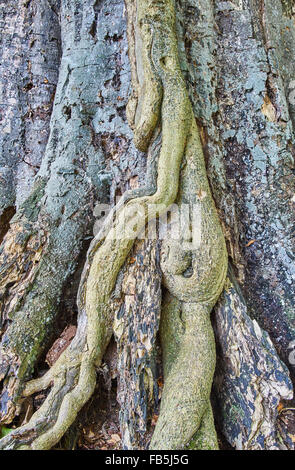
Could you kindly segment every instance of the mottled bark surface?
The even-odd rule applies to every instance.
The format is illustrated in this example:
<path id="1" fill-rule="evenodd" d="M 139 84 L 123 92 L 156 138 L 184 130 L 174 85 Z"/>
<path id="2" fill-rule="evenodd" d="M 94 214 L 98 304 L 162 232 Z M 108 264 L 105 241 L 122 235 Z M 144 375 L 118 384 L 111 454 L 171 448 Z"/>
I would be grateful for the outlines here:
<path id="1" fill-rule="evenodd" d="M 1 2 L 1 20 L 4 32 L 1 36 L 1 95 L 2 138 L 0 162 L 0 241 L 11 226 L 0 248 L 0 284 L 1 324 L 0 375 L 3 387 L 0 406 L 3 422 L 10 422 L 16 413 L 24 380 L 31 376 L 37 359 L 53 336 L 54 322 L 61 313 L 67 282 L 84 260 L 94 221 L 93 208 L 99 202 L 113 202 L 127 189 L 145 185 L 145 155 L 134 148 L 132 133 L 126 121 L 125 109 L 131 88 L 124 6 L 121 0 L 62 1 L 38 2 Z M 215 379 L 214 411 L 221 430 L 230 444 L 237 448 L 273 448 L 285 445 L 276 430 L 277 407 L 281 399 L 290 399 L 292 395 L 287 366 L 294 379 L 294 366 L 289 361 L 290 343 L 295 337 L 294 293 L 294 155 L 295 100 L 292 96 L 295 77 L 294 53 L 295 31 L 291 1 L 234 0 L 230 1 L 176 0 L 179 59 L 200 131 L 211 187 L 222 223 L 235 280 L 223 293 L 215 310 L 215 332 L 218 349 L 218 368 Z M 157 389 L 156 374 L 150 373 L 159 318 L 160 290 L 153 282 L 160 279 L 153 255 L 146 270 L 145 257 L 150 257 L 149 246 L 140 258 L 140 246 L 126 264 L 130 278 L 125 287 L 117 284 L 117 302 L 125 301 L 121 306 L 122 319 L 129 313 L 118 340 L 122 438 L 125 448 L 144 447 L 155 399 L 148 400 L 149 391 Z M 140 307 L 143 284 L 151 279 L 146 295 L 152 302 Z M 147 355 L 136 357 L 149 344 L 153 345 Z M 145 330 L 145 319 L 151 312 L 149 328 Z M 35 189 L 29 199 L 25 200 L 34 181 Z M 136 278 L 135 294 L 129 294 Z M 73 288 L 68 295 L 72 298 L 77 294 Z M 58 81 L 53 110 L 52 105 L 58 76 Z"/>
<path id="2" fill-rule="evenodd" d="M 9 421 L 14 413 L 14 399 L 20 394 L 23 379 L 31 374 L 36 359 L 44 348 L 53 328 L 65 282 L 74 271 L 80 253 L 88 238 L 92 236 L 94 206 L 99 202 L 107 202 L 114 197 L 118 179 L 122 190 L 129 179 L 137 176 L 138 153 L 132 145 L 130 129 L 118 111 L 126 105 L 129 84 L 127 80 L 129 67 L 127 56 L 127 43 L 123 42 L 125 21 L 122 16 L 123 6 L 121 2 L 102 5 L 94 9 L 90 1 L 79 7 L 72 2 L 64 2 L 61 11 L 61 32 L 63 52 L 59 72 L 59 76 L 51 122 L 51 132 L 33 194 L 24 203 L 11 223 L 11 229 L 1 245 L 1 270 L 2 334 L 0 369 L 4 385 L 2 394 L 1 409 L 3 419 Z M 110 27 L 108 19 L 111 10 L 115 20 Z M 21 332 L 22 328 L 26 331 L 24 340 Z M 14 318 L 10 326 L 7 320 Z"/>
<path id="3" fill-rule="evenodd" d="M 247 314 L 247 307 L 238 287 L 228 279 L 226 287 L 215 309 L 214 322 L 215 333 L 217 340 L 217 363 L 214 382 L 214 389 L 216 417 L 229 443 L 238 450 L 286 449 L 283 439 L 279 437 L 276 421 L 278 409 L 281 400 L 290 400 L 293 396 L 293 390 L 286 365 L 279 360 L 275 349 L 267 333 L 260 328 L 256 320 L 251 320 Z"/>
<path id="4" fill-rule="evenodd" d="M 160 397 L 159 380 L 161 375 L 157 361 L 158 350 L 157 337 L 159 326 L 161 307 L 161 288 L 160 251 L 158 241 L 144 241 L 138 243 L 131 254 L 122 283 L 123 301 L 115 319 L 114 330 L 118 346 L 118 400 L 121 408 L 120 417 L 123 449 L 144 449 L 149 438 L 148 434 L 153 415 L 156 410 Z"/>
<path id="5" fill-rule="evenodd" d="M 228 249 L 244 300 L 244 309 L 268 332 L 278 351 L 294 377 L 294 365 L 289 360 L 289 344 L 294 338 L 295 317 L 294 310 L 294 232 L 294 140 L 294 101 L 290 100 L 290 83 L 294 76 L 293 42 L 294 38 L 294 22 L 279 2 L 234 1 L 230 2 L 201 2 L 197 4 L 186 2 L 181 3 L 181 13 L 190 12 L 185 23 L 180 19 L 180 27 L 184 31 L 183 56 L 183 68 L 188 70 L 189 83 L 196 114 L 203 128 L 203 143 L 207 157 L 208 174 L 228 242 Z M 243 399 L 236 396 L 229 406 L 234 412 L 236 408 L 241 410 Z M 231 428 L 229 441 L 233 442 L 244 427 L 237 429 Z M 249 422 L 250 428 L 255 420 L 256 407 L 252 403 L 253 415 Z M 233 426 L 234 422 L 227 418 L 225 426 Z M 226 406 L 227 400 L 221 399 L 221 407 Z M 262 439 L 258 446 L 268 446 Z M 257 361 L 253 357 L 253 368 Z M 227 311 L 226 302 L 223 308 Z M 225 320 L 230 323 L 230 317 Z"/>
<path id="6" fill-rule="evenodd" d="M 294 219 L 294 161 L 294 134 L 293 123 L 294 105 L 289 100 L 291 80 L 294 76 L 293 44 L 294 38 L 294 22 L 284 14 L 280 1 L 271 2 L 237 1 L 229 2 L 182 2 L 180 12 L 185 15 L 186 21 L 180 20 L 180 27 L 185 30 L 183 46 L 183 68 L 187 69 L 188 81 L 196 114 L 203 128 L 203 143 L 206 151 L 209 177 L 228 241 L 228 248 L 250 312 L 270 334 L 283 359 L 287 360 L 287 347 L 294 335 L 294 237 L 293 233 Z"/>
<path id="7" fill-rule="evenodd" d="M 0 2 L 1 42 L 0 46 L 1 62 L 1 138 L 0 183 L 0 215 L 10 207 L 19 207 L 29 193 L 35 176 L 40 166 L 49 134 L 49 122 L 51 114 L 58 74 L 60 58 L 60 30 L 58 18 L 59 10 L 59 2 L 40 1 Z"/>

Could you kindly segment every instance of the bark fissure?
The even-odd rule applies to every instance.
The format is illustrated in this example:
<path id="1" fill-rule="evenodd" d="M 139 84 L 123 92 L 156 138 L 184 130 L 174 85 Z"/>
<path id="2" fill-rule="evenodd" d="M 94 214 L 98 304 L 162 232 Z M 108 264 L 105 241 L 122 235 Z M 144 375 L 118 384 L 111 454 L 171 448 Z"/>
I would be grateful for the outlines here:
<path id="1" fill-rule="evenodd" d="M 288 369 L 294 369 L 294 287 L 293 238 L 294 172 L 294 21 L 288 0 L 234 0 L 227 2 L 200 0 L 127 1 L 119 0 L 61 1 L 40 0 L 22 1 L 18 10 L 11 0 L 0 4 L 0 21 L 10 29 L 0 37 L 3 62 L 0 72 L 2 80 L 11 81 L 4 90 L 1 108 L 3 145 L 0 160 L 0 205 L 3 239 L 0 249 L 0 377 L 1 383 L 0 414 L 2 423 L 12 423 L 13 433 L 0 442 L 1 448 L 51 448 L 66 431 L 77 414 L 81 424 L 92 403 L 106 404 L 96 372 L 112 384 L 112 401 L 117 384 L 121 433 L 123 448 L 214 449 L 218 447 L 210 399 L 212 379 L 215 369 L 212 402 L 217 428 L 235 449 L 264 449 L 293 448 L 292 413 L 292 389 Z M 226 272 L 226 251 L 219 221 L 220 218 L 233 266 L 212 316 L 217 350 L 210 321 L 210 311 L 222 289 Z M 199 215 L 201 236 L 195 246 L 187 228 L 193 225 L 195 209 Z M 55 99 L 54 88 L 58 65 L 54 51 L 59 49 L 58 18 L 61 26 L 62 56 Z M 42 147 L 48 134 L 49 139 L 31 196 L 21 205 L 40 165 Z M 104 412 L 96 409 L 96 428 L 99 434 Z M 140 237 L 153 226 L 155 238 L 147 242 Z M 75 324 L 78 310 L 78 325 L 57 338 L 65 324 Z M 26 410 L 29 402 L 38 410 L 29 422 Z M 184 215 L 185 225 L 175 223 L 174 209 Z M 109 201 L 113 207 L 119 194 L 122 198 L 110 213 L 102 209 Z M 45 359 L 51 368 L 44 376 L 44 353 L 56 339 Z M 44 31 L 44 21 L 50 18 L 51 27 Z M 101 227 L 86 256 L 87 246 Z M 288 366 L 281 362 L 271 340 Z M 100 218 L 92 231 L 93 216 Z M 218 216 L 210 192 L 214 195 L 218 210 Z M 92 393 L 93 399 L 79 411 Z M 16 205 L 17 213 L 5 212 Z M 155 201 L 160 207 L 149 210 Z M 279 414 L 279 434 L 275 428 Z"/>
<path id="2" fill-rule="evenodd" d="M 202 448 L 208 446 L 216 448 L 217 444 L 209 398 L 214 370 L 215 356 L 213 331 L 210 322 L 210 312 L 222 290 L 227 268 L 227 255 L 223 236 L 207 179 L 202 148 L 197 127 L 178 60 L 178 45 L 175 30 L 175 13 L 173 1 L 138 0 L 136 7 L 136 22 L 135 41 L 138 90 L 132 98 L 133 105 L 129 107 L 129 119 L 134 128 L 134 142 L 141 151 L 147 149 L 154 134 L 157 122 L 161 123 L 162 141 L 157 166 L 157 184 L 155 194 L 142 196 L 124 202 L 116 212 L 116 218 L 109 217 L 104 227 L 91 243 L 81 280 L 78 296 L 79 315 L 77 333 L 70 346 L 43 377 L 28 383 L 24 391 L 24 396 L 47 387 L 53 382 L 53 386 L 46 400 L 28 423 L 1 440 L 1 448 L 20 448 L 47 449 L 52 447 L 62 436 L 75 419 L 80 409 L 93 393 L 96 382 L 96 369 L 100 364 L 106 347 L 112 336 L 114 313 L 110 306 L 110 299 L 119 272 L 137 236 L 148 221 L 166 212 L 179 194 L 184 198 L 187 191 L 196 190 L 190 202 L 199 204 L 201 212 L 202 247 L 193 251 L 193 275 L 189 277 L 179 268 L 177 259 L 163 255 L 163 269 L 165 285 L 181 304 L 183 320 L 186 325 L 185 334 L 180 338 L 178 350 L 168 359 L 172 365 L 166 375 L 160 414 L 151 443 L 151 449 L 178 449 L 189 443 L 196 432 L 195 444 Z M 182 376 L 180 371 L 187 370 L 186 362 L 194 364 L 197 359 L 194 377 Z M 23 443 L 23 435 L 34 430 L 38 423 L 37 435 Z M 184 159 L 187 169 L 186 182 L 182 182 L 180 168 Z M 208 350 L 208 358 L 203 359 L 197 343 Z M 166 342 L 164 333 L 162 340 L 164 346 Z M 63 386 L 70 383 L 70 389 Z M 48 419 L 52 424 L 48 429 Z"/>

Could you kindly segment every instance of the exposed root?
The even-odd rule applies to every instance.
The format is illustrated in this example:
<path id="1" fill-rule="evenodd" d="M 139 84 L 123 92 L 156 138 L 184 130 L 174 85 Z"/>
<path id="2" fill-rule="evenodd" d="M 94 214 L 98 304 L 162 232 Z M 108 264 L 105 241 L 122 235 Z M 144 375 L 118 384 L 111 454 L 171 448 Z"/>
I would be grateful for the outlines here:
<path id="1" fill-rule="evenodd" d="M 215 429 L 213 413 L 210 401 L 209 401 L 206 408 L 201 421 L 200 426 L 197 432 L 188 445 L 188 448 L 195 450 L 218 450 L 218 444 L 217 435 Z"/>
<path id="2" fill-rule="evenodd" d="M 216 360 L 214 335 L 210 320 L 210 313 L 223 289 L 227 271 L 227 253 L 224 239 L 207 179 L 203 154 L 196 125 L 193 120 L 185 154 L 185 161 L 181 175 L 181 184 L 177 201 L 180 211 L 183 205 L 189 206 L 190 214 L 188 224 L 193 226 L 191 233 L 183 233 L 179 227 L 180 240 L 172 240 L 169 232 L 162 245 L 161 267 L 163 274 L 163 281 L 168 290 L 162 313 L 161 326 L 161 339 L 163 351 L 164 375 L 165 384 L 161 404 L 160 415 L 151 442 L 150 449 L 180 449 L 186 446 L 202 449 L 209 448 L 217 450 L 218 446 L 210 400 L 210 396 Z M 193 220 L 197 213 L 198 221 Z"/>
<path id="3" fill-rule="evenodd" d="M 136 28 L 129 28 L 129 36 L 136 58 L 132 75 L 134 94 L 128 110 L 129 119 L 134 127 L 134 137 L 137 147 L 144 150 L 149 146 L 158 121 L 162 123 L 162 141 L 157 170 L 157 187 L 155 193 L 124 201 L 114 220 L 109 219 L 108 229 L 101 232 L 91 244 L 81 281 L 78 295 L 79 321 L 76 337 L 49 372 L 42 378 L 28 383 L 24 392 L 25 397 L 53 382 L 52 389 L 44 403 L 34 415 L 28 424 L 16 430 L 0 441 L 0 448 L 15 448 L 48 449 L 55 445 L 73 422 L 79 411 L 93 393 L 96 380 L 96 370 L 99 366 L 112 333 L 114 315 L 109 306 L 109 301 L 119 273 L 137 236 L 148 221 L 166 212 L 175 200 L 180 188 L 180 196 L 193 193 L 194 199 L 200 199 L 204 242 L 202 249 L 193 251 L 193 275 L 190 279 L 182 275 L 182 270 L 169 258 L 169 254 L 163 256 L 163 269 L 166 286 L 176 294 L 182 315 L 182 326 L 175 338 L 168 333 L 173 326 L 174 309 L 167 308 L 165 319 L 167 330 L 162 336 L 164 349 L 165 382 L 160 415 L 151 444 L 152 449 L 178 449 L 189 443 L 195 432 L 200 431 L 196 440 L 201 445 L 217 446 L 210 404 L 210 393 L 215 364 L 215 346 L 209 314 L 222 289 L 227 265 L 225 245 L 207 179 L 202 150 L 195 121 L 178 60 L 174 5 L 173 0 L 138 0 L 135 9 L 133 1 L 127 0 L 128 13 Z M 179 187 L 181 162 L 184 156 L 194 184 Z"/>
<path id="4" fill-rule="evenodd" d="M 163 349 L 163 360 L 165 365 L 164 374 L 164 389 L 161 404 L 160 415 L 151 442 L 150 449 L 180 449 L 189 444 L 195 448 L 218 448 L 217 440 L 210 401 L 210 395 L 215 366 L 215 342 L 210 320 L 210 311 L 207 306 L 202 306 L 195 303 L 183 303 L 168 294 L 165 300 L 161 323 L 161 337 Z"/>

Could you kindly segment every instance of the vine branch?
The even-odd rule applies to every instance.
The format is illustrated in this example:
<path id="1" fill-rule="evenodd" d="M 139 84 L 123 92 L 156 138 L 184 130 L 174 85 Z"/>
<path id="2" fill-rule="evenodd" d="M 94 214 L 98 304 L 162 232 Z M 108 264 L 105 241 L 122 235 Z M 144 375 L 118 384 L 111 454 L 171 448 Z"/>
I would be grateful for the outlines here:
<path id="1" fill-rule="evenodd" d="M 157 124 L 161 127 L 162 141 L 157 167 L 157 183 L 155 192 L 125 201 L 117 212 L 115 219 L 109 218 L 108 223 L 90 244 L 78 294 L 79 319 L 76 336 L 71 344 L 45 376 L 27 384 L 24 391 L 25 397 L 54 383 L 45 401 L 28 423 L 12 432 L 0 441 L 0 449 L 49 449 L 57 443 L 76 418 L 78 412 L 91 396 L 96 385 L 96 369 L 100 365 L 113 331 L 114 312 L 110 307 L 110 300 L 118 275 L 138 234 L 149 220 L 156 218 L 167 211 L 178 195 L 186 192 L 181 173 L 181 162 L 186 161 L 186 167 L 187 190 L 197 198 L 201 208 L 203 247 L 190 253 L 193 275 L 188 278 L 175 262 L 169 240 L 164 243 L 162 264 L 165 286 L 175 295 L 175 300 L 165 302 L 163 324 L 167 324 L 167 330 L 162 328 L 162 339 L 164 352 L 165 382 L 160 414 L 151 443 L 151 449 L 178 449 L 189 443 L 194 434 L 199 432 L 195 442 L 201 441 L 213 447 L 217 447 L 210 401 L 210 393 L 215 363 L 214 339 L 209 316 L 211 310 L 222 290 L 227 268 L 227 258 L 225 244 L 207 179 L 202 149 L 195 120 L 178 59 L 177 40 L 175 29 L 175 10 L 173 0 L 127 0 L 129 49 L 131 60 L 133 93 L 127 109 L 128 119 L 134 131 L 134 142 L 138 149 L 146 151 L 155 140 Z M 179 337 L 171 334 L 175 309 L 181 313 L 184 329 Z"/>

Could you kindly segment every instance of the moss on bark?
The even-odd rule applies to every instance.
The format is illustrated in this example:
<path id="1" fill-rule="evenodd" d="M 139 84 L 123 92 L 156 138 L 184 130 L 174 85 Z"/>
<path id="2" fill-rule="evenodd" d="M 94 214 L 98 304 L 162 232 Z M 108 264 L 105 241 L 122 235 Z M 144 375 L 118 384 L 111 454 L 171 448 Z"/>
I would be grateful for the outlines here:
<path id="1" fill-rule="evenodd" d="M 114 313 L 110 307 L 109 302 L 119 272 L 138 234 L 148 221 L 166 212 L 179 194 L 181 199 L 189 198 L 191 204 L 198 203 L 201 211 L 202 246 L 191 252 L 193 274 L 186 277 L 173 256 L 164 255 L 162 266 L 166 288 L 172 290 L 180 303 L 184 327 L 176 356 L 166 376 L 160 415 L 151 444 L 152 449 L 180 449 L 189 443 L 194 436 L 195 447 L 217 446 L 210 402 L 210 393 L 215 363 L 214 338 L 210 321 L 210 312 L 222 290 L 227 268 L 227 257 L 225 243 L 208 183 L 199 135 L 178 59 L 178 44 L 175 29 L 175 10 L 173 1 L 138 0 L 136 14 L 135 42 L 138 89 L 132 98 L 133 103 L 129 114 L 134 127 L 135 142 L 138 148 L 145 149 L 151 144 L 157 122 L 161 124 L 162 142 L 157 169 L 157 187 L 154 194 L 142 196 L 128 201 L 122 205 L 114 220 L 108 219 L 108 224 L 91 243 L 81 280 L 78 299 L 79 319 L 76 337 L 71 344 L 45 376 L 28 383 L 24 391 L 25 396 L 47 387 L 53 382 L 53 386 L 45 402 L 33 416 L 29 423 L 13 432 L 1 441 L 1 448 L 40 449 L 49 449 L 59 440 L 75 419 L 79 411 L 93 393 L 96 381 L 96 372 L 112 333 Z M 180 185 L 182 161 L 186 166 L 184 182 Z M 164 333 L 163 344 L 167 342 Z"/>

